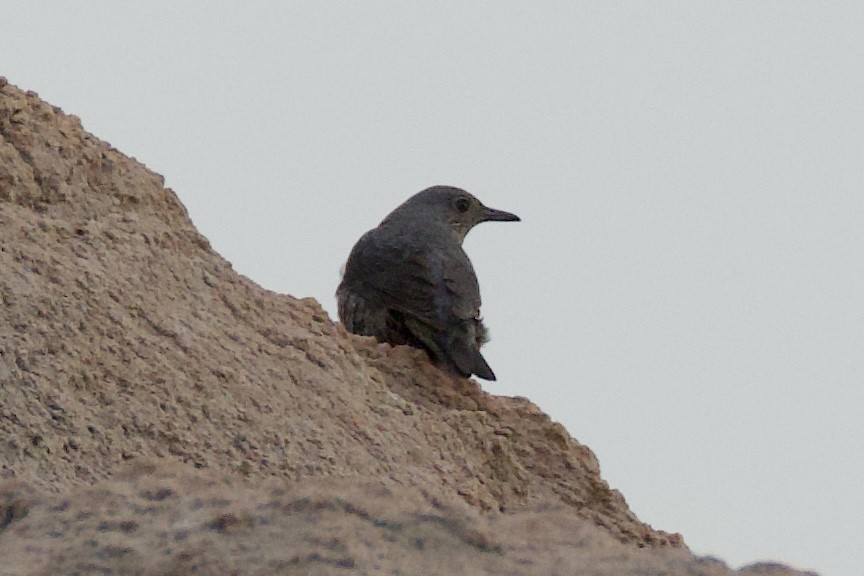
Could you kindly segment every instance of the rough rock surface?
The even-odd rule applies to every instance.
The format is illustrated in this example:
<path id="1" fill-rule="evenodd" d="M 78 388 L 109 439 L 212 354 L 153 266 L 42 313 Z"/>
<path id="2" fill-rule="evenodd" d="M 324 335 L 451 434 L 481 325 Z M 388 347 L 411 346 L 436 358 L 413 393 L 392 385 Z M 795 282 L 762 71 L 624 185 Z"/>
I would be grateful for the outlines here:
<path id="1" fill-rule="evenodd" d="M 335 573 L 402 574 L 730 574 L 723 562 L 692 557 L 678 535 L 654 530 L 630 512 L 621 494 L 602 481 L 596 456 L 526 399 L 489 396 L 473 381 L 450 377 L 430 365 L 423 352 L 350 335 L 330 320 L 317 301 L 268 292 L 232 270 L 192 225 L 183 206 L 159 176 L 82 130 L 79 120 L 0 79 L 0 554 L 0 574 Z M 757 565 L 738 573 L 797 574 L 780 565 Z"/>

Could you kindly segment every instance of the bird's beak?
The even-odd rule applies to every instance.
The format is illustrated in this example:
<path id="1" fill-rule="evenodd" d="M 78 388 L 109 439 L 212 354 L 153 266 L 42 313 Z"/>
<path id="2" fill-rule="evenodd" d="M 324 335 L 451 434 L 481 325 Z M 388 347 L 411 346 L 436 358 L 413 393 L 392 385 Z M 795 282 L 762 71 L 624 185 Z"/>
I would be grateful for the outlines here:
<path id="1" fill-rule="evenodd" d="M 482 221 L 520 221 L 520 218 L 514 214 L 505 211 L 489 208 L 485 208 L 482 219 Z"/>

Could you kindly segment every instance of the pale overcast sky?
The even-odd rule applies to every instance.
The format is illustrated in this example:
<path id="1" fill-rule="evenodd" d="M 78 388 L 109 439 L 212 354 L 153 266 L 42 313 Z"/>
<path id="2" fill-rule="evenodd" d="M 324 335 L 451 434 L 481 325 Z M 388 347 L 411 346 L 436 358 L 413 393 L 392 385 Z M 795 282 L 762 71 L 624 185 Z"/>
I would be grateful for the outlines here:
<path id="1" fill-rule="evenodd" d="M 735 566 L 764 558 L 835 576 L 859 576 L 864 568 L 864 169 L 864 6 L 854 2 L 435 2 L 13 2 L 0 0 L 0 75 L 82 119 L 85 128 L 165 176 L 211 244 L 241 272 L 271 291 L 318 298 L 335 319 L 335 292 L 341 266 L 356 239 L 412 193 L 435 183 L 463 186 L 490 206 L 518 213 L 520 224 L 484 224 L 470 233 L 465 245 L 478 273 L 492 341 L 483 352 L 500 380 L 482 386 L 494 393 L 529 397 L 598 454 L 605 479 L 622 491 L 638 517 L 660 529 L 681 532 L 695 553 L 716 555 Z"/>

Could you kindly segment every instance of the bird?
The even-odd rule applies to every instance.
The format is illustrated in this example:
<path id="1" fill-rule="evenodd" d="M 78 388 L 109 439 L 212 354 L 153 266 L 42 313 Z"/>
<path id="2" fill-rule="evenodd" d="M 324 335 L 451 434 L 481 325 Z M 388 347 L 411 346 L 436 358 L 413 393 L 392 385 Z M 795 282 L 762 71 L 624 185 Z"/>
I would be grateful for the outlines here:
<path id="1" fill-rule="evenodd" d="M 366 232 L 355 244 L 349 255 L 336 293 L 339 318 L 348 331 L 355 334 L 375 337 L 380 342 L 425 349 L 432 361 L 445 370 L 463 377 L 474 375 L 493 382 L 497 377 L 480 352 L 480 348 L 488 339 L 488 332 L 480 316 L 481 300 L 478 281 L 471 262 L 462 247 L 465 236 L 477 224 L 490 221 L 521 221 L 515 214 L 487 207 L 465 190 L 451 186 L 434 186 L 416 193 L 386 216 L 377 227 Z"/>

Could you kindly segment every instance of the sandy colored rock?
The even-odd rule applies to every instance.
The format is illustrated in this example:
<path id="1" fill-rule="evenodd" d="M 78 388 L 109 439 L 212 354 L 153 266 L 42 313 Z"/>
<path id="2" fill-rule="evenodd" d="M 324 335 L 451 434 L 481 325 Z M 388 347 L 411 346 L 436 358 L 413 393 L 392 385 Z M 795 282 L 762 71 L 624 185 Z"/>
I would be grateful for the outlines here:
<path id="1" fill-rule="evenodd" d="M 0 483 L 0 557 L 16 559 L 0 567 L 1 574 L 106 573 L 162 574 L 167 573 L 321 574 L 338 573 L 470 574 L 633 573 L 729 574 L 722 562 L 693 558 L 678 535 L 656 530 L 634 517 L 621 494 L 603 482 L 595 455 L 526 399 L 489 396 L 473 381 L 450 377 L 431 365 L 424 352 L 349 335 L 314 301 L 268 292 L 234 271 L 195 229 L 173 191 L 164 188 L 162 178 L 84 131 L 77 119 L 0 79 Z M 795 574 L 787 568 L 764 564 L 750 569 L 780 569 L 768 574 Z"/>
<path id="2" fill-rule="evenodd" d="M 83 573 L 152 575 L 198 573 L 213 574 L 337 574 L 354 573 L 424 575 L 433 574 L 627 574 L 638 566 L 641 574 L 686 574 L 705 576 L 729 574 L 722 562 L 694 559 L 682 548 L 642 549 L 619 542 L 603 530 L 579 518 L 563 505 L 513 514 L 484 514 L 458 500 L 447 502 L 409 488 L 331 478 L 289 483 L 272 478 L 250 484 L 231 472 L 201 471 L 163 462 L 139 462 L 120 468 L 113 482 L 76 490 L 74 497 L 59 495 L 46 498 L 31 506 L 27 519 L 16 523 L 0 539 L 0 556 L 26 560 L 6 566 L 6 574 L 28 574 L 35 554 L 44 559 L 40 567 L 47 573 Z"/>

